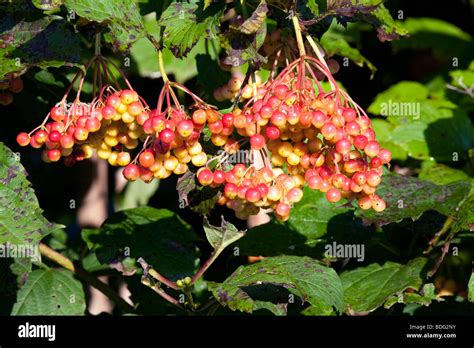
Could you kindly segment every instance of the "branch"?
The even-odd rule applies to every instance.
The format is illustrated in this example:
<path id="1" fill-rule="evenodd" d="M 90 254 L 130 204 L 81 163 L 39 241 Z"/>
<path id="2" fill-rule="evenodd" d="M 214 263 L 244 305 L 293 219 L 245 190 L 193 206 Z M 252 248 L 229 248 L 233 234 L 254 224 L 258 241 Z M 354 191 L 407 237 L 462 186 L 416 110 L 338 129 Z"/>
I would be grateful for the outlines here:
<path id="1" fill-rule="evenodd" d="M 80 278 L 101 292 L 113 301 L 125 312 L 131 313 L 135 312 L 134 306 L 132 306 L 119 296 L 119 294 L 109 287 L 109 286 L 98 279 L 92 274 L 88 272 L 78 265 L 75 265 L 70 259 L 49 247 L 46 244 L 40 243 L 39 248 L 42 255 L 59 265 L 70 271 L 74 273 Z"/>
<path id="2" fill-rule="evenodd" d="M 163 276 L 149 265 L 144 259 L 140 257 L 137 261 L 141 266 L 147 274 L 151 275 L 154 279 L 161 283 L 162 283 L 175 290 L 179 290 L 179 288 L 175 283 Z"/>

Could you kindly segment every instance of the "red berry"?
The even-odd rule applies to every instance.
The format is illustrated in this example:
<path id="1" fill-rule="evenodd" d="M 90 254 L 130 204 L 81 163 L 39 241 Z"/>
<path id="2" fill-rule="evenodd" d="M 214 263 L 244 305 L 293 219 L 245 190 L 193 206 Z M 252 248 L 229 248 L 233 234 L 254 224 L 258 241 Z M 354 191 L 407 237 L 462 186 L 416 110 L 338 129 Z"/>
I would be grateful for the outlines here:
<path id="1" fill-rule="evenodd" d="M 317 128 L 321 128 L 326 123 L 327 119 L 326 115 L 322 112 L 318 110 L 313 112 L 312 113 L 312 124 Z"/>
<path id="2" fill-rule="evenodd" d="M 212 171 L 207 168 L 202 168 L 198 171 L 197 176 L 197 178 L 199 182 L 202 186 L 207 186 L 211 184 L 213 182 L 214 176 L 212 172 Z"/>
<path id="3" fill-rule="evenodd" d="M 213 177 L 214 183 L 219 185 L 224 183 L 226 181 L 225 172 L 221 170 L 215 170 L 213 174 Z"/>
<path id="4" fill-rule="evenodd" d="M 253 150 L 258 150 L 262 149 L 265 145 L 265 138 L 260 134 L 255 134 L 250 137 L 250 144 Z"/>
<path id="5" fill-rule="evenodd" d="M 368 142 L 368 139 L 363 135 L 358 135 L 353 138 L 353 142 L 354 146 L 358 149 L 363 149 L 367 146 Z"/>
<path id="6" fill-rule="evenodd" d="M 130 181 L 134 181 L 138 179 L 140 175 L 140 171 L 139 167 L 135 164 L 128 164 L 124 169 L 122 173 L 125 178 Z"/>
<path id="7" fill-rule="evenodd" d="M 249 202 L 254 203 L 260 200 L 261 196 L 260 191 L 255 188 L 248 188 L 246 191 L 245 195 L 245 199 Z"/>
<path id="8" fill-rule="evenodd" d="M 266 129 L 265 133 L 267 137 L 271 140 L 275 140 L 279 138 L 281 134 L 281 133 L 278 127 L 272 126 L 268 126 Z"/>
<path id="9" fill-rule="evenodd" d="M 61 151 L 58 149 L 50 149 L 49 151 L 48 149 L 47 155 L 48 159 L 52 162 L 58 162 L 61 156 Z"/>
<path id="10" fill-rule="evenodd" d="M 350 122 L 355 120 L 357 115 L 355 110 L 351 108 L 344 108 L 342 114 L 346 122 Z"/>
<path id="11" fill-rule="evenodd" d="M 65 117 L 65 113 L 63 108 L 58 106 L 56 106 L 52 108 L 50 112 L 50 117 L 55 121 L 59 122 L 63 122 Z"/>
<path id="12" fill-rule="evenodd" d="M 222 115 L 222 120 L 223 127 L 229 127 L 227 128 L 233 127 L 234 118 L 233 114 L 229 113 Z"/>
<path id="13" fill-rule="evenodd" d="M 273 113 L 273 109 L 270 105 L 266 104 L 264 105 L 263 105 L 259 112 L 262 118 L 267 119 L 271 118 L 271 117 Z"/>
<path id="14" fill-rule="evenodd" d="M 63 134 L 60 139 L 60 143 L 61 147 L 66 148 L 64 149 L 69 149 L 73 147 L 75 142 L 74 143 L 74 139 L 71 135 L 67 134 Z"/>
<path id="15" fill-rule="evenodd" d="M 277 98 L 281 100 L 285 99 L 285 98 L 287 95 L 289 90 L 288 86 L 281 84 L 279 85 L 277 85 L 274 89 L 274 93 Z"/>
<path id="16" fill-rule="evenodd" d="M 337 140 L 335 147 L 336 147 L 336 151 L 343 155 L 349 153 L 351 149 L 351 142 L 347 139 L 342 139 L 338 141 Z"/>
<path id="17" fill-rule="evenodd" d="M 280 202 L 280 203 L 277 204 L 275 208 L 275 212 L 279 215 L 283 217 L 288 216 L 290 212 L 290 207 L 288 204 Z"/>
<path id="18" fill-rule="evenodd" d="M 389 150 L 385 149 L 381 149 L 377 157 L 381 159 L 383 164 L 386 164 L 390 162 L 392 158 L 392 154 Z"/>
<path id="19" fill-rule="evenodd" d="M 54 130 L 50 132 L 48 136 L 49 141 L 54 142 L 59 142 L 61 138 L 61 133 L 56 130 Z"/>
<path id="20" fill-rule="evenodd" d="M 188 137 L 192 134 L 194 127 L 194 125 L 192 121 L 190 120 L 181 120 L 177 125 L 177 131 L 183 138 L 187 138 Z"/>
<path id="21" fill-rule="evenodd" d="M 214 134 L 220 134 L 223 128 L 223 124 L 221 120 L 217 120 L 216 122 L 210 123 L 208 125 L 210 132 Z"/>
<path id="22" fill-rule="evenodd" d="M 335 188 L 330 188 L 326 193 L 326 197 L 329 202 L 333 203 L 338 202 L 341 198 L 341 191 Z"/>
<path id="23" fill-rule="evenodd" d="M 238 186 L 236 184 L 229 182 L 225 185 L 224 190 L 224 194 L 227 198 L 232 199 L 234 199 L 237 195 L 238 190 Z"/>
<path id="24" fill-rule="evenodd" d="M 101 111 L 102 117 L 107 120 L 112 119 L 115 115 L 116 111 L 114 107 L 110 105 L 107 105 L 103 107 Z"/>
<path id="25" fill-rule="evenodd" d="M 139 156 L 139 162 L 142 167 L 147 168 L 154 164 L 155 160 L 154 156 L 151 150 L 144 150 Z"/>
<path id="26" fill-rule="evenodd" d="M 30 137 L 26 132 L 22 132 L 17 135 L 16 140 L 19 145 L 24 147 L 30 144 Z"/>
<path id="27" fill-rule="evenodd" d="M 369 141 L 365 147 L 364 148 L 364 152 L 365 152 L 367 156 L 372 157 L 376 156 L 379 154 L 380 150 L 380 146 L 378 142 L 376 141 Z"/>
<path id="28" fill-rule="evenodd" d="M 166 144 L 170 144 L 174 141 L 176 137 L 174 132 L 170 129 L 163 129 L 159 134 L 159 138 L 161 141 L 162 142 Z"/>
<path id="29" fill-rule="evenodd" d="M 192 119 L 194 123 L 199 125 L 203 125 L 206 123 L 207 119 L 206 111 L 202 109 L 197 109 L 199 110 L 195 110 L 192 115 Z"/>

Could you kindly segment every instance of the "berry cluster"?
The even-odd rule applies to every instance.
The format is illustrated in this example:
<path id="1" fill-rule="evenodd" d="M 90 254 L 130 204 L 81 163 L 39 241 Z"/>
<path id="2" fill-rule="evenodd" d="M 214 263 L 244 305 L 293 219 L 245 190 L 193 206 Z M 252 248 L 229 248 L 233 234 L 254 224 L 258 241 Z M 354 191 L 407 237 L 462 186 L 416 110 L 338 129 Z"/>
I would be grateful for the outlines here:
<path id="1" fill-rule="evenodd" d="M 312 189 L 324 192 L 329 202 L 338 202 L 341 198 L 356 199 L 362 209 L 385 210 L 385 203 L 375 192 L 381 180 L 383 166 L 391 161 L 391 152 L 381 148 L 375 137 L 370 120 L 361 108 L 343 91 L 339 90 L 328 68 L 312 57 L 303 57 L 290 64 L 275 80 L 268 82 L 259 88 L 257 95 L 248 102 L 244 109 L 223 115 L 217 134 L 221 136 L 226 145 L 238 143 L 233 137 L 234 130 L 242 137 L 247 138 L 251 150 L 258 153 L 271 162 L 259 169 L 252 165 L 236 164 L 232 170 L 225 172 L 219 169 L 213 171 L 203 167 L 198 173 L 198 179 L 201 185 L 223 186 L 220 202 L 235 210 L 237 217 L 244 218 L 257 213 L 262 208 L 273 208 L 277 218 L 283 221 L 289 219 L 290 207 L 303 197 L 302 187 L 306 184 Z M 315 75 L 314 68 L 325 74 L 334 88 L 329 92 L 325 92 Z M 268 149 L 270 156 L 266 155 Z"/>
<path id="2" fill-rule="evenodd" d="M 8 105 L 12 103 L 14 98 L 12 93 L 20 93 L 23 89 L 23 82 L 20 76 L 16 76 L 15 74 L 8 74 L 4 80 L 0 80 L 0 105 L 4 105 L 4 106 Z"/>
<path id="3" fill-rule="evenodd" d="M 104 57 L 94 56 L 86 65 L 86 72 L 80 71 L 74 78 L 64 96 L 50 111 L 42 123 L 29 133 L 23 132 L 17 135 L 17 141 L 20 146 L 26 146 L 30 145 L 34 148 L 43 148 L 42 159 L 46 162 L 58 162 L 63 156 L 66 166 L 72 166 L 77 162 L 91 157 L 95 150 L 100 158 L 107 160 L 112 165 L 124 166 L 130 163 L 131 156 L 128 151 L 137 147 L 140 140 L 144 135 L 142 124 L 149 116 L 149 109 L 130 85 L 126 78 L 118 68 L 114 66 L 119 71 L 127 85 L 128 89 L 122 89 L 116 80 L 116 89 L 110 85 L 108 77 L 112 75 Z M 80 101 L 81 89 L 87 74 L 87 70 L 92 63 L 96 63 L 96 72 L 103 67 L 103 74 L 98 75 L 100 91 L 94 86 L 93 100 L 87 103 Z M 67 98 L 75 82 L 82 74 L 77 94 L 72 104 L 67 102 Z M 102 84 L 102 77 L 106 79 Z"/>
<path id="4" fill-rule="evenodd" d="M 191 170 L 195 172 L 199 185 L 219 188 L 218 204 L 225 205 L 233 210 L 238 218 L 245 219 L 263 209 L 273 209 L 277 219 L 285 221 L 289 218 L 291 207 L 302 199 L 304 186 L 324 192 L 328 201 L 334 203 L 343 199 L 356 199 L 362 209 L 385 210 L 385 203 L 375 192 L 380 183 L 384 165 L 391 161 L 391 152 L 380 147 L 368 116 L 344 91 L 339 89 L 328 67 L 315 58 L 304 56 L 292 62 L 275 78 L 242 87 L 243 79 L 236 76 L 228 82 L 222 98 L 234 98 L 237 93 L 248 100 L 242 109 L 236 109 L 223 115 L 182 85 L 167 80 L 159 95 L 156 108 L 151 110 L 132 88 L 123 74 L 119 71 L 129 88 L 115 90 L 108 82 L 106 65 L 99 55 L 105 74 L 106 82 L 90 103 L 79 102 L 80 90 L 86 74 L 84 73 L 74 102 L 70 105 L 66 103 L 67 94 L 50 112 L 42 124 L 30 133 L 20 133 L 16 140 L 21 146 L 44 147 L 43 160 L 54 163 L 64 156 L 67 166 L 92 155 L 94 151 L 111 165 L 124 167 L 123 176 L 130 181 L 140 179 L 146 182 L 169 177 L 173 173 L 179 175 Z M 182 91 L 195 102 L 189 110 L 181 107 L 174 89 Z M 231 166 L 228 159 L 242 149 L 250 153 L 250 160 L 258 158 L 262 162 L 235 160 Z M 200 142 L 208 136 L 211 142 L 207 148 L 222 148 L 215 157 L 208 156 Z M 329 92 L 323 89 L 318 75 L 328 80 L 332 88 Z M 131 152 L 142 144 L 132 160 Z"/>
<path id="5" fill-rule="evenodd" d="M 142 126 L 143 132 L 147 135 L 143 148 L 132 163 L 128 164 L 122 173 L 128 181 L 133 181 L 139 178 L 146 182 L 150 182 L 153 178 L 162 179 L 169 177 L 172 173 L 179 175 L 187 172 L 189 163 L 196 167 L 202 167 L 207 163 L 208 158 L 199 140 L 206 124 L 210 127 L 220 120 L 220 114 L 183 86 L 173 82 L 165 84 L 159 98 L 157 108 L 151 111 L 148 118 L 139 121 L 138 124 Z M 191 113 L 187 113 L 180 105 L 172 88 L 173 86 L 183 91 L 192 97 L 196 103 L 195 110 Z M 166 101 L 166 107 L 162 104 Z"/>
<path id="6" fill-rule="evenodd" d="M 17 137 L 18 144 L 22 146 L 30 145 L 34 148 L 40 148 L 45 147 L 42 154 L 42 159 L 46 162 L 58 162 L 61 157 L 65 157 L 65 164 L 69 166 L 80 160 L 92 157 L 94 148 L 100 158 L 108 160 L 111 165 L 127 165 L 130 161 L 130 154 L 122 149 L 132 149 L 138 146 L 138 138 L 143 134 L 137 122 L 141 118 L 146 117 L 147 113 L 136 92 L 129 89 L 119 91 L 113 91 L 107 97 L 103 96 L 91 103 L 84 103 L 77 100 L 69 106 L 64 99 L 53 107 L 42 124 L 30 133 L 21 132 Z"/>

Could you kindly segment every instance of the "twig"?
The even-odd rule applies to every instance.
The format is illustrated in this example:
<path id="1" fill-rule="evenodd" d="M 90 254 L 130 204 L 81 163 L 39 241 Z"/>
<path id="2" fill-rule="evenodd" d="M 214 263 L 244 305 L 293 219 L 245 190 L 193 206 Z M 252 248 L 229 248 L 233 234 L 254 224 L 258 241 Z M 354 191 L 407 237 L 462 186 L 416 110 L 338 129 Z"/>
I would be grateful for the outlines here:
<path id="1" fill-rule="evenodd" d="M 179 290 L 178 286 L 173 282 L 163 276 L 149 265 L 144 259 L 140 257 L 137 261 L 141 266 L 147 274 L 151 275 L 154 279 L 162 283 L 175 290 Z"/>
<path id="2" fill-rule="evenodd" d="M 161 296 L 164 299 L 170 303 L 184 310 L 184 309 L 175 298 L 174 298 L 168 294 L 156 283 L 152 283 L 150 279 L 145 276 L 143 276 L 141 282 L 143 284 L 151 289 Z"/>

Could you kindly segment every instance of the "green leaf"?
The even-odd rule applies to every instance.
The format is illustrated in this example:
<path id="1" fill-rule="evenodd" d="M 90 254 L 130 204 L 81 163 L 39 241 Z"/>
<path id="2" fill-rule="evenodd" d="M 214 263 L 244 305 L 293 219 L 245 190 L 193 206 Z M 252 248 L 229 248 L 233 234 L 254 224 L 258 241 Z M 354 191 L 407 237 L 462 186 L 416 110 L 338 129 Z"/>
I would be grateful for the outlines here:
<path id="1" fill-rule="evenodd" d="M 460 69 L 452 71 L 449 74 L 453 81 L 452 80 L 452 85 L 453 85 L 459 88 L 465 88 L 465 87 L 469 88 L 473 86 L 474 84 L 474 61 L 471 61 L 470 65 L 469 65 L 468 69 L 464 70 L 460 70 Z"/>
<path id="2" fill-rule="evenodd" d="M 108 0 L 104 1 L 86 0 L 65 0 L 65 4 L 69 11 L 73 11 L 82 17 L 91 21 L 102 22 L 107 22 L 109 30 L 104 36 L 107 42 L 111 43 L 115 49 L 122 51 L 127 51 L 134 42 L 144 35 L 144 26 L 137 3 L 133 0 Z"/>
<path id="3" fill-rule="evenodd" d="M 224 12 L 224 7 L 225 3 L 215 3 L 203 10 L 195 0 L 189 3 L 172 3 L 163 13 L 158 23 L 160 27 L 164 27 L 163 36 L 163 41 L 165 45 L 176 57 L 181 58 L 186 56 L 201 38 L 216 39 L 219 28 L 220 20 Z"/>
<path id="4" fill-rule="evenodd" d="M 382 177 L 382 182 L 377 191 L 377 194 L 386 201 L 387 206 L 385 210 L 377 213 L 371 210 L 357 210 L 356 215 L 362 218 L 367 223 L 374 223 L 380 226 L 393 222 L 398 222 L 405 218 L 417 219 L 422 213 L 428 210 L 435 210 L 444 215 L 449 215 L 453 214 L 458 206 L 467 196 L 471 187 L 470 183 L 465 181 L 461 181 L 445 185 L 439 185 L 412 177 L 393 174 L 389 174 Z"/>
<path id="5" fill-rule="evenodd" d="M 10 270 L 17 276 L 17 283 L 19 288 L 21 288 L 25 283 L 29 275 L 32 270 L 32 262 L 31 258 L 14 258 L 14 264 L 13 262 L 10 266 Z"/>
<path id="6" fill-rule="evenodd" d="M 354 62 L 357 65 L 361 67 L 366 66 L 370 69 L 372 78 L 377 69 L 358 49 L 351 46 L 346 39 L 344 35 L 343 28 L 334 21 L 329 30 L 324 33 L 321 38 L 320 42 L 322 46 L 328 55 L 337 55 L 348 58 Z"/>
<path id="7" fill-rule="evenodd" d="M 395 144 L 395 140 L 393 136 L 393 132 L 395 128 L 395 126 L 387 121 L 382 119 L 371 119 L 372 126 L 377 136 L 377 138 L 381 147 L 390 150 L 392 153 L 392 158 L 395 160 L 401 160 L 403 161 L 407 159 L 407 152 L 402 146 Z"/>
<path id="8" fill-rule="evenodd" d="M 435 288 L 434 284 L 430 283 L 424 285 L 422 290 L 420 293 L 412 292 L 404 292 L 390 297 L 385 301 L 384 306 L 385 309 L 388 309 L 397 303 L 410 304 L 418 304 L 424 306 L 429 306 L 433 300 L 442 301 L 442 298 L 438 298 L 435 292 Z"/>
<path id="9" fill-rule="evenodd" d="M 410 157 L 422 160 L 430 160 L 434 159 L 439 162 L 452 162 L 456 155 L 459 160 L 468 158 L 468 152 L 474 145 L 474 133 L 471 122 L 465 110 L 447 100 L 437 99 L 430 95 L 428 88 L 416 82 L 402 81 L 379 94 L 368 108 L 369 112 L 379 115 L 388 116 L 387 120 L 396 126 L 391 132 L 391 143 L 407 152 Z"/>
<path id="10" fill-rule="evenodd" d="M 432 162 L 428 162 L 422 166 L 421 170 L 418 176 L 418 178 L 432 182 L 439 185 L 443 185 L 462 180 L 472 180 L 467 173 L 461 170 L 452 168 L 446 165 L 442 164 L 436 164 L 430 165 Z"/>
<path id="11" fill-rule="evenodd" d="M 383 0 L 352 0 L 350 1 L 337 1 L 333 2 L 328 6 L 328 10 L 334 11 L 337 16 L 339 22 L 345 25 L 347 21 L 353 18 L 366 21 L 374 27 L 376 28 L 377 34 L 380 41 L 390 41 L 398 38 L 407 35 L 407 31 L 401 23 L 395 22 L 387 8 L 383 4 Z"/>
<path id="12" fill-rule="evenodd" d="M 179 83 L 184 83 L 198 74 L 198 63 L 197 56 L 206 53 L 205 40 L 200 40 L 186 58 L 179 60 L 175 59 L 174 55 L 167 48 L 163 49 L 163 61 L 168 75 L 173 75 L 175 80 Z M 156 78 L 161 76 L 156 50 L 152 43 L 146 38 L 141 38 L 131 47 L 131 55 L 137 66 L 139 74 L 143 77 Z M 156 20 L 150 18 L 145 20 L 145 27 L 147 31 L 155 37 L 159 37 L 160 33 L 160 28 Z M 210 56 L 215 58 L 214 50 L 210 50 Z M 216 62 L 214 67 L 218 67 Z M 207 77 L 213 77 L 211 74 Z"/>
<path id="13" fill-rule="evenodd" d="M 17 301 L 12 310 L 11 315 L 83 315 L 86 309 L 85 296 L 81 282 L 75 279 L 73 273 L 67 270 L 59 269 L 41 270 L 32 271 L 25 284 L 19 291 L 17 295 Z"/>
<path id="14" fill-rule="evenodd" d="M 39 9 L 46 11 L 49 11 L 54 10 L 58 8 L 64 4 L 64 0 L 32 0 L 33 5 Z"/>
<path id="15" fill-rule="evenodd" d="M 38 202 L 30 183 L 26 178 L 27 174 L 20 162 L 18 155 L 13 153 L 10 149 L 0 142 L 0 244 L 8 243 L 16 245 L 34 245 L 38 244 L 40 240 L 60 226 L 49 222 L 44 218 Z"/>
<path id="16" fill-rule="evenodd" d="M 396 50 L 408 49 L 425 50 L 433 50 L 437 57 L 451 62 L 452 57 L 457 57 L 461 62 L 465 58 L 471 57 L 473 46 L 471 36 L 453 24 L 436 18 L 408 17 L 402 24 L 408 31 L 410 35 L 402 40 L 391 43 Z"/>
<path id="17" fill-rule="evenodd" d="M 82 236 L 91 250 L 95 252 L 100 263 L 107 264 L 127 275 L 135 273 L 139 267 L 135 261 L 141 256 L 160 273 L 173 280 L 181 279 L 192 274 L 196 269 L 198 261 L 198 253 L 193 244 L 197 237 L 191 227 L 174 213 L 166 209 L 158 209 L 145 206 L 136 208 L 125 210 L 116 213 L 106 220 L 100 229 L 95 230 L 83 229 Z"/>
<path id="18" fill-rule="evenodd" d="M 228 307 L 232 310 L 238 310 L 244 312 L 251 313 L 256 309 L 255 300 L 250 295 L 266 285 L 272 285 L 283 288 L 300 298 L 304 302 L 308 302 L 312 305 L 327 310 L 334 307 L 340 313 L 344 308 L 342 284 L 335 271 L 331 268 L 322 265 L 317 261 L 308 257 L 286 256 L 266 258 L 259 262 L 249 265 L 240 267 L 221 284 L 213 283 L 209 284 L 209 289 L 221 304 Z M 273 305 L 280 306 L 288 303 L 288 296 L 284 301 Z"/>
<path id="19" fill-rule="evenodd" d="M 57 81 L 52 73 L 47 70 L 41 70 L 34 75 L 34 78 L 38 81 L 45 84 L 61 87 L 65 87 L 64 86 L 63 82 L 59 81 Z"/>
<path id="20" fill-rule="evenodd" d="M 456 218 L 451 228 L 455 232 L 463 230 L 474 231 L 474 195 L 470 195 L 460 206 L 455 214 Z"/>
<path id="21" fill-rule="evenodd" d="M 391 296 L 402 292 L 409 288 L 417 290 L 421 285 L 424 277 L 422 271 L 426 264 L 427 259 L 423 258 L 415 258 L 405 265 L 387 261 L 384 265 L 372 264 L 366 267 L 360 267 L 349 271 L 343 272 L 340 276 L 344 290 L 344 299 L 347 307 L 346 309 L 349 314 L 366 313 L 370 312 L 382 305 Z"/>
<path id="22" fill-rule="evenodd" d="M 389 108 L 389 104 L 395 105 L 397 103 L 419 102 L 424 101 L 428 98 L 429 90 L 420 83 L 411 81 L 401 81 L 388 89 L 378 94 L 374 100 L 367 109 L 367 111 L 375 115 L 390 116 L 387 112 Z"/>
<path id="23" fill-rule="evenodd" d="M 468 286 L 468 297 L 469 301 L 474 302 L 474 273 L 472 273 L 470 278 Z"/>
<path id="24" fill-rule="evenodd" d="M 240 231 L 232 224 L 226 221 L 222 217 L 222 222 L 220 227 L 212 226 L 209 222 L 205 216 L 203 226 L 207 239 L 211 245 L 214 249 L 215 255 L 219 255 L 226 247 L 244 236 L 246 231 Z"/>
<path id="25" fill-rule="evenodd" d="M 0 60 L 2 60 L 0 67 L 0 79 L 10 72 L 24 72 L 28 67 L 37 66 L 42 68 L 51 67 L 59 67 L 65 65 L 73 65 L 79 62 L 80 58 L 80 43 L 78 37 L 72 31 L 70 27 L 65 20 L 58 16 L 47 16 L 30 22 L 23 20 L 17 22 L 11 17 L 7 15 L 0 17 L 1 24 L 0 29 L 0 43 L 4 42 L 5 47 L 0 49 Z"/>
<path id="26" fill-rule="evenodd" d="M 350 207 L 332 204 L 328 203 L 325 194 L 305 187 L 303 198 L 292 210 L 289 220 L 285 224 L 273 221 L 250 229 L 244 239 L 237 242 L 241 255 L 258 255 L 271 256 L 283 254 L 300 255 L 305 255 L 317 258 L 324 258 L 324 246 L 335 239 L 347 242 L 360 242 L 360 238 L 367 237 L 369 229 L 363 226 L 361 220 L 354 216 L 354 209 Z"/>

